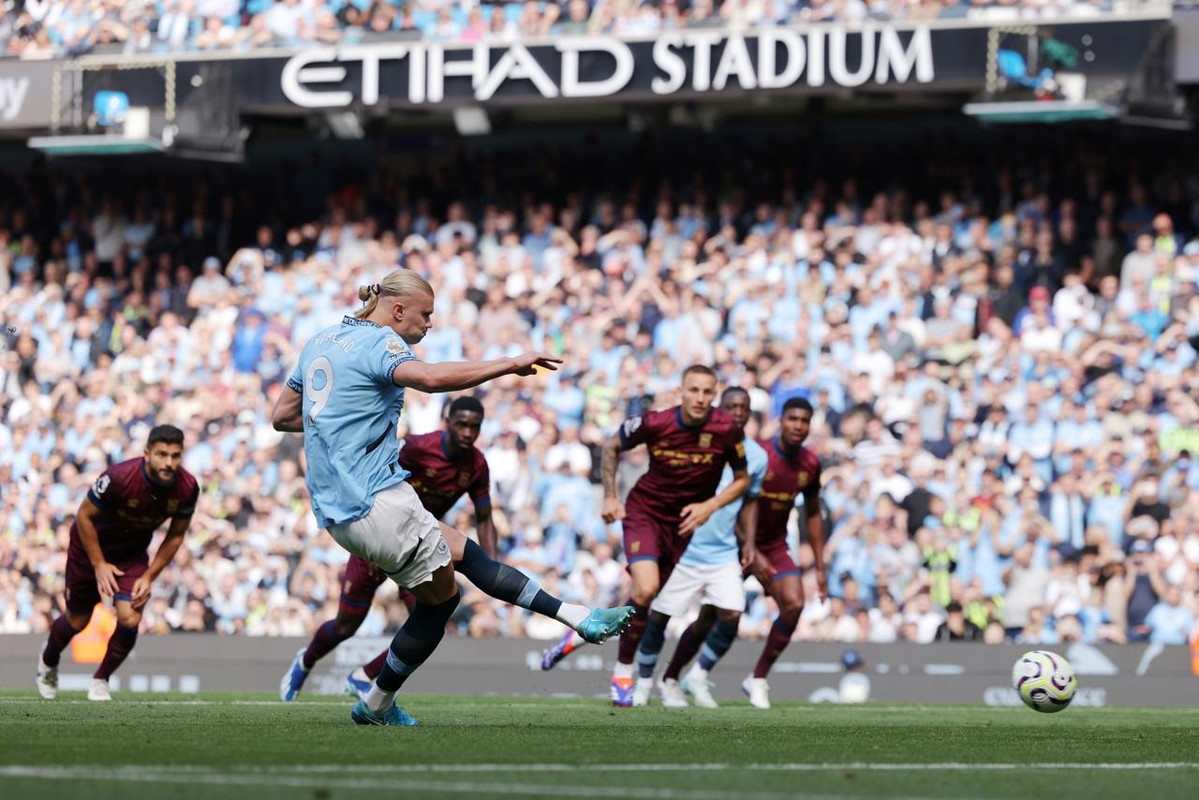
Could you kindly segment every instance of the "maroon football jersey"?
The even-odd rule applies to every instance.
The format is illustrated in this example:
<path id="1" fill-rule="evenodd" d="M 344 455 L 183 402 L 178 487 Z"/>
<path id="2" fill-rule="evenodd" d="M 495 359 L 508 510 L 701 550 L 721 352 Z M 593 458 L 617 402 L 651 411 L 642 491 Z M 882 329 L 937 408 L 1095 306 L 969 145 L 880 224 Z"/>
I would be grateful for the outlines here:
<path id="1" fill-rule="evenodd" d="M 468 493 L 477 511 L 490 508 L 490 484 L 488 464 L 482 452 L 476 447 L 468 454 L 449 453 L 448 448 L 448 435 L 443 431 L 406 437 L 399 454 L 399 465 L 409 472 L 408 482 L 416 492 L 425 508 L 436 518 L 441 519 L 454 505 L 463 494 Z"/>
<path id="2" fill-rule="evenodd" d="M 684 506 L 710 499 L 714 496 L 726 463 L 735 471 L 746 468 L 743 430 L 729 414 L 721 409 L 713 408 L 705 421 L 691 426 L 684 424 L 680 406 L 626 419 L 618 430 L 623 450 L 646 443 L 650 457 L 649 470 L 639 479 L 629 494 L 629 504 L 640 506 L 655 517 L 673 522 L 678 520 Z"/>
<path id="3" fill-rule="evenodd" d="M 819 503 L 821 467 L 818 457 L 809 449 L 800 446 L 798 454 L 791 458 L 784 454 L 773 439 L 758 440 L 768 456 L 767 470 L 758 496 L 758 520 L 755 539 L 759 544 L 786 538 L 788 521 L 798 495 L 802 492 L 806 508 L 812 508 Z"/>
<path id="4" fill-rule="evenodd" d="M 150 481 L 146 475 L 143 456 L 115 464 L 100 475 L 89 490 L 87 497 L 100 511 L 94 519 L 102 552 L 107 561 L 114 562 L 135 559 L 146 554 L 155 530 L 167 519 L 190 519 L 194 512 L 199 492 L 198 483 L 194 476 L 183 468 L 179 469 L 171 486 L 160 486 Z M 87 556 L 79 536 L 77 525 L 73 523 L 70 533 L 70 557 L 87 561 Z"/>

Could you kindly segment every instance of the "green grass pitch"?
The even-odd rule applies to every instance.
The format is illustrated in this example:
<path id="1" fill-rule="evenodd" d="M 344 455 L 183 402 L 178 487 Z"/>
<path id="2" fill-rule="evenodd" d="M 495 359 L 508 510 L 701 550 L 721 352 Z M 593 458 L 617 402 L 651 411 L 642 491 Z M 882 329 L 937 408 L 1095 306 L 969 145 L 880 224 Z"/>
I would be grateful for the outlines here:
<path id="1" fill-rule="evenodd" d="M 350 722 L 346 698 L 309 698 L 288 706 L 261 695 L 205 695 L 197 698 L 118 694 L 112 703 L 95 705 L 68 691 L 52 703 L 11 691 L 0 695 L 0 796 L 13 799 L 164 798 L 228 798 L 328 800 L 358 798 L 633 798 L 685 800 L 881 797 L 928 798 L 1195 798 L 1199 792 L 1199 709 L 1070 709 L 1051 716 L 1018 707 L 880 705 L 844 706 L 781 703 L 766 713 L 732 702 L 718 710 L 614 709 L 599 699 L 410 696 L 404 707 L 423 722 L 419 728 L 359 728 Z"/>

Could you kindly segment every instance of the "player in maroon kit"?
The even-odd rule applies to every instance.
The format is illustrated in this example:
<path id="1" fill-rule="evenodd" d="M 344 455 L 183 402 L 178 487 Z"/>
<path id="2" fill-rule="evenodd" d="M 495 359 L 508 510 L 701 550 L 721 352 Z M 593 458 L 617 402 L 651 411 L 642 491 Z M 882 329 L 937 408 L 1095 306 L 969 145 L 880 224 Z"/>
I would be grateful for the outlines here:
<path id="1" fill-rule="evenodd" d="M 149 600 L 152 583 L 174 557 L 189 526 L 198 496 L 198 482 L 181 466 L 184 435 L 179 428 L 161 424 L 150 431 L 143 456 L 115 464 L 99 476 L 80 505 L 71 529 L 65 576 L 66 613 L 55 618 L 38 666 L 35 684 L 43 698 L 55 699 L 58 689 L 58 669 L 61 653 L 77 633 L 87 626 L 96 604 L 103 598 L 113 598 L 118 623 L 90 685 L 88 700 L 111 701 L 109 678 L 130 653 L 136 641 L 143 608 Z M 171 523 L 152 560 L 147 553 L 155 530 L 168 518 Z"/>
<path id="2" fill-rule="evenodd" d="M 821 465 L 815 453 L 803 446 L 810 430 L 813 408 L 805 398 L 790 398 L 783 405 L 779 432 L 773 439 L 759 441 L 768 454 L 767 471 L 757 500 L 756 561 L 750 569 L 777 604 L 780 612 L 771 629 L 761 655 L 751 675 L 741 684 L 753 707 L 766 709 L 770 707 L 766 677 L 779 656 L 789 643 L 803 609 L 805 598 L 799 570 L 789 551 L 787 540 L 787 526 L 797 498 L 802 492 L 809 539 L 813 552 L 818 589 L 822 600 L 827 599 L 827 580 L 823 561 L 824 527 L 820 506 Z"/>
<path id="3" fill-rule="evenodd" d="M 623 521 L 624 552 L 633 584 L 631 604 L 636 611 L 631 624 L 620 637 L 618 659 L 611 683 L 612 704 L 624 707 L 633 705 L 634 658 L 647 623 L 649 606 L 686 548 L 691 533 L 705 523 L 712 513 L 743 495 L 751 483 L 746 467 L 743 429 L 728 412 L 712 406 L 718 386 L 715 371 L 703 365 L 692 365 L 683 372 L 680 406 L 625 419 L 616 435 L 604 442 L 602 468 L 605 498 L 602 514 L 605 523 Z M 651 465 L 629 493 L 626 504 L 619 500 L 616 476 L 619 453 L 643 444 L 648 447 Z M 583 641 L 569 633 L 543 658 L 543 668 L 550 668 Z M 726 463 L 733 469 L 734 481 L 714 496 Z"/>
<path id="4" fill-rule="evenodd" d="M 441 519 L 464 494 L 469 494 L 475 509 L 475 518 L 480 544 L 489 557 L 495 557 L 496 535 L 491 512 L 489 469 L 484 455 L 475 445 L 485 416 L 482 404 L 475 397 L 459 397 L 449 405 L 445 430 L 407 437 L 399 454 L 399 465 L 411 473 L 408 482 L 416 492 L 422 504 L 436 518 Z M 353 635 L 363 623 L 378 589 L 389 578 L 375 564 L 353 554 L 346 565 L 337 616 L 320 626 L 309 644 L 297 654 L 280 683 L 280 699 L 288 703 L 297 697 L 310 671 L 317 661 Z M 347 692 L 358 695 L 368 690 L 371 682 L 381 669 L 388 653 L 385 649 L 380 655 L 347 678 Z M 399 596 L 411 609 L 414 598 L 404 589 Z"/>

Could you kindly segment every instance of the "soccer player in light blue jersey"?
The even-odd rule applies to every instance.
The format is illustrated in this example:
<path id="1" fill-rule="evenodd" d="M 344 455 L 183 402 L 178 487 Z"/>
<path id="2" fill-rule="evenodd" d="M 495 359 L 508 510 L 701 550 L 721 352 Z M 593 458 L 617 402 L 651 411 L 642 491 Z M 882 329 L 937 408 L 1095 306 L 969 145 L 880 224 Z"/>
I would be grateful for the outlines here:
<path id="1" fill-rule="evenodd" d="M 649 621 L 637 653 L 638 676 L 633 695 L 634 706 L 647 704 L 653 685 L 653 677 L 669 619 L 686 611 L 695 595 L 701 595 L 701 614 L 681 637 L 674 656 L 658 686 L 663 705 L 669 707 L 686 707 L 688 693 L 701 707 L 716 707 L 705 672 L 699 663 L 680 684 L 679 672 L 694 656 L 710 631 L 717 631 L 701 656 L 701 665 L 709 655 L 713 663 L 731 647 L 746 600 L 743 585 L 742 568 L 754 562 L 755 548 L 753 535 L 758 495 L 767 467 L 767 453 L 755 442 L 746 438 L 746 455 L 750 486 L 745 495 L 715 512 L 693 535 L 677 565 L 651 606 Z M 750 417 L 750 399 L 747 391 L 738 387 L 729 387 L 722 395 L 720 405 L 743 429 Z M 718 491 L 733 481 L 733 471 L 726 466 Z"/>
<path id="2" fill-rule="evenodd" d="M 452 562 L 471 582 L 492 596 L 559 620 L 596 644 L 623 630 L 633 610 L 628 607 L 594 611 L 556 599 L 518 570 L 490 559 L 478 544 L 431 516 L 405 479 L 410 474 L 399 465 L 396 425 L 403 408 L 405 387 L 427 392 L 449 392 L 467 389 L 503 375 L 529 376 L 539 369 L 555 370 L 562 360 L 539 352 L 490 361 L 431 364 L 419 361 L 411 349 L 431 328 L 435 292 L 419 274 L 401 268 L 377 284 L 358 288 L 364 308 L 309 339 L 273 413 L 276 430 L 303 433 L 307 466 L 305 475 L 315 518 L 344 549 L 371 562 L 416 597 L 415 607 L 392 641 L 386 663 L 367 694 L 351 711 L 353 721 L 361 725 L 416 725 L 393 700 L 404 681 L 434 652 L 459 601 Z"/>

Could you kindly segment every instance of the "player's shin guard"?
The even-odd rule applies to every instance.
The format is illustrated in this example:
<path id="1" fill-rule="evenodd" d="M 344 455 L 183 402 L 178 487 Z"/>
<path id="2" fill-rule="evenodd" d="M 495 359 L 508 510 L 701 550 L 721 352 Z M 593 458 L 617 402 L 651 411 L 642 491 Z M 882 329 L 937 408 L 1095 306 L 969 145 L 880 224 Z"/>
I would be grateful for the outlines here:
<path id="1" fill-rule="evenodd" d="M 663 646 L 668 617 L 654 611 L 650 615 L 636 654 L 638 673 L 641 678 L 652 678 L 655 671 L 661 650 Z"/>
<path id="2" fill-rule="evenodd" d="M 107 681 L 111 675 L 123 662 L 135 645 L 138 635 L 138 628 L 124 626 L 118 624 L 109 639 L 105 655 L 98 669 L 94 674 L 95 679 Z"/>
<path id="3" fill-rule="evenodd" d="M 60 661 L 61 652 L 65 649 L 71 640 L 79 631 L 72 626 L 67 615 L 63 614 L 55 619 L 50 628 L 48 640 L 42 654 L 42 662 L 49 667 L 57 667 Z"/>
<path id="4" fill-rule="evenodd" d="M 318 628 L 306 649 L 302 662 L 305 669 L 311 670 L 315 663 L 334 649 L 347 638 L 342 636 L 336 619 L 325 622 Z"/>
<path id="5" fill-rule="evenodd" d="M 618 662 L 624 664 L 633 664 L 637 650 L 648 623 L 648 607 L 634 602 L 630 600 L 629 604 L 634 608 L 634 614 L 628 626 L 620 635 L 618 651 Z"/>
<path id="6" fill-rule="evenodd" d="M 385 663 L 375 681 L 377 687 L 387 693 L 393 693 L 398 690 L 410 674 L 416 670 L 433 652 L 444 636 L 446 625 L 458 604 L 460 595 L 455 594 L 451 599 L 436 605 L 417 603 L 412 614 L 393 638 Z"/>
<path id="7" fill-rule="evenodd" d="M 795 626 L 786 624 L 776 619 L 769 633 L 766 644 L 752 674 L 754 678 L 765 678 L 779 656 L 790 642 Z"/>
<path id="8" fill-rule="evenodd" d="M 700 655 L 699 666 L 706 671 L 710 671 L 714 666 L 730 649 L 738 633 L 738 623 L 722 619 L 718 619 L 704 642 Z"/>
<path id="9" fill-rule="evenodd" d="M 563 602 L 541 590 L 539 585 L 517 569 L 489 558 L 480 546 L 472 540 L 468 540 L 465 545 L 463 557 L 455 566 L 455 570 L 464 576 L 483 592 L 499 600 L 521 607 L 550 618 L 558 619 Z"/>

